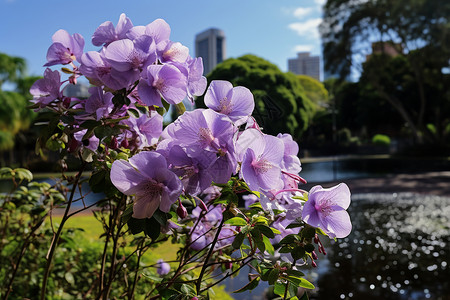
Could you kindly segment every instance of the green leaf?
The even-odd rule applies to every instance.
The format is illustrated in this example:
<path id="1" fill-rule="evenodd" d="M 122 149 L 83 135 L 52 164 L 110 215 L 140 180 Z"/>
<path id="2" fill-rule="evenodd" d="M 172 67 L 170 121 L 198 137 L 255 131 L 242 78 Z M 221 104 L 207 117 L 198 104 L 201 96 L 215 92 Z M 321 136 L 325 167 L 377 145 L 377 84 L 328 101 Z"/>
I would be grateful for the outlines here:
<path id="1" fill-rule="evenodd" d="M 74 277 L 72 273 L 68 272 L 66 272 L 64 276 L 66 280 L 70 285 L 74 285 L 75 283 Z"/>
<path id="2" fill-rule="evenodd" d="M 232 245 L 234 249 L 239 249 L 241 246 L 244 240 L 245 236 L 243 233 L 238 233 L 235 237 L 234 241 L 233 241 Z"/>
<path id="3" fill-rule="evenodd" d="M 290 276 L 286 278 L 288 281 L 297 286 L 302 287 L 308 289 L 314 289 L 315 287 L 314 285 L 307 280 L 306 279 L 292 276 Z"/>
<path id="4" fill-rule="evenodd" d="M 315 228 L 310 226 L 306 226 L 308 227 L 303 228 L 300 233 L 302 237 L 304 237 L 308 239 L 314 237 L 316 232 Z"/>
<path id="5" fill-rule="evenodd" d="M 234 217 L 224 222 L 226 224 L 232 225 L 235 226 L 243 226 L 247 225 L 247 222 L 243 219 L 239 217 Z"/>
<path id="6" fill-rule="evenodd" d="M 269 254 L 274 255 L 274 248 L 271 242 L 268 237 L 264 236 L 263 235 L 263 240 L 265 247 L 266 250 Z"/>
<path id="7" fill-rule="evenodd" d="M 305 274 L 303 272 L 296 270 L 290 269 L 286 271 L 287 274 L 291 276 L 298 277 L 303 277 Z"/>
<path id="8" fill-rule="evenodd" d="M 292 256 L 294 260 L 298 260 L 302 258 L 305 254 L 305 251 L 303 247 L 302 246 L 298 246 L 296 247 L 295 247 L 291 253 Z"/>
<path id="9" fill-rule="evenodd" d="M 105 187 L 105 182 L 106 182 L 105 178 L 106 172 L 105 170 L 101 170 L 92 174 L 89 180 L 89 185 L 92 191 L 95 193 L 103 192 Z"/>
<path id="10" fill-rule="evenodd" d="M 166 213 L 161 211 L 162 210 L 157 209 L 154 214 L 153 216 L 156 220 L 161 226 L 166 226 L 167 222 L 167 215 Z"/>
<path id="11" fill-rule="evenodd" d="M 290 224 L 286 227 L 286 229 L 295 228 L 301 227 L 304 225 L 296 222 L 294 222 Z"/>
<path id="12" fill-rule="evenodd" d="M 306 252 L 310 253 L 315 250 L 315 248 L 313 244 L 309 243 L 305 245 L 304 248 Z"/>
<path id="13" fill-rule="evenodd" d="M 263 253 L 265 252 L 265 245 L 263 239 L 263 237 L 260 231 L 256 228 L 255 228 L 250 232 L 253 238 L 253 239 L 257 246 L 259 250 Z"/>
<path id="14" fill-rule="evenodd" d="M 260 279 L 259 277 L 255 277 L 247 284 L 243 287 L 235 291 L 232 292 L 235 293 L 240 293 L 248 290 L 252 290 L 258 286 Z"/>
<path id="15" fill-rule="evenodd" d="M 131 217 L 128 221 L 127 223 L 128 227 L 132 234 L 137 234 L 143 231 L 144 229 L 145 223 L 145 219 L 138 219 Z"/>
<path id="16" fill-rule="evenodd" d="M 176 103 L 175 107 L 178 114 L 178 115 L 182 115 L 186 110 L 185 106 L 183 102 L 181 102 L 177 104 Z"/>
<path id="17" fill-rule="evenodd" d="M 148 236 L 154 241 L 159 237 L 161 230 L 161 226 L 157 220 L 156 221 L 155 217 L 151 217 L 153 218 L 145 218 L 144 231 L 144 233 Z"/>
<path id="18" fill-rule="evenodd" d="M 16 175 L 19 179 L 26 179 L 28 181 L 32 181 L 33 179 L 33 175 L 29 170 L 22 168 L 17 168 L 15 169 Z"/>
<path id="19" fill-rule="evenodd" d="M 274 286 L 274 294 L 278 295 L 279 296 L 283 297 L 285 292 L 286 286 L 286 285 L 280 282 L 276 282 Z"/>
<path id="20" fill-rule="evenodd" d="M 279 276 L 279 269 L 274 268 L 274 269 L 271 270 L 268 276 L 268 281 L 269 285 L 274 285 L 274 284 L 277 280 Z"/>
<path id="21" fill-rule="evenodd" d="M 274 238 L 275 236 L 274 232 L 272 231 L 270 227 L 262 225 L 258 225 L 254 227 L 256 228 L 264 235 L 269 238 Z"/>
<path id="22" fill-rule="evenodd" d="M 282 244 L 289 244 L 294 243 L 297 239 L 296 235 L 292 234 L 288 235 L 282 239 L 279 243 Z"/>

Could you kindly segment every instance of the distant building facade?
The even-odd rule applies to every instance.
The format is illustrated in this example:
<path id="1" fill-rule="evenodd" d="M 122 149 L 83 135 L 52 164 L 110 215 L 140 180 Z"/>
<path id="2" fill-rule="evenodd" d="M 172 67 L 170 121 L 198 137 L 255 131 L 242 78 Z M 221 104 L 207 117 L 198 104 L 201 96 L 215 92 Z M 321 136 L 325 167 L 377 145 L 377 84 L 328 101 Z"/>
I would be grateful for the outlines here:
<path id="1" fill-rule="evenodd" d="M 226 40 L 224 32 L 221 29 L 211 28 L 196 35 L 195 40 L 195 57 L 202 57 L 204 68 L 204 74 L 206 75 L 214 69 L 216 65 L 222 62 L 226 57 Z"/>
<path id="2" fill-rule="evenodd" d="M 297 52 L 297 58 L 288 59 L 288 71 L 293 72 L 291 73 L 298 74 L 307 75 L 312 77 L 319 81 L 320 81 L 320 56 L 311 56 L 309 52 Z"/>

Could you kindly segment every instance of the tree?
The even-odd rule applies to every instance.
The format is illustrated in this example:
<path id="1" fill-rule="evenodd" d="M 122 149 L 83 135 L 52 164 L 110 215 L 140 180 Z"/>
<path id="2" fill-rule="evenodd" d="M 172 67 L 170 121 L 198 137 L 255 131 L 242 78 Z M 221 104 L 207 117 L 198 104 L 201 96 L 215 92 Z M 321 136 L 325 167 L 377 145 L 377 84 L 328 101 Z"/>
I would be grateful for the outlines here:
<path id="1" fill-rule="evenodd" d="M 246 55 L 241 57 L 228 59 L 216 67 L 208 76 L 208 82 L 219 79 L 229 81 L 235 86 L 243 86 L 249 88 L 252 92 L 255 98 L 255 110 L 253 115 L 268 134 L 289 133 L 295 137 L 299 137 L 306 129 L 314 112 L 314 104 L 308 99 L 302 86 L 296 75 L 289 73 L 284 73 L 275 65 L 263 59 L 253 55 Z M 205 107 L 203 101 L 203 97 L 199 97 L 196 102 L 197 107 Z"/>
<path id="2" fill-rule="evenodd" d="M 27 108 L 31 97 L 29 90 L 32 84 L 38 77 L 25 77 L 26 67 L 25 60 L 19 57 L 15 57 L 0 53 L 0 140 L 0 152 L 14 149 L 16 134 L 29 128 L 35 116 L 34 112 Z M 15 91 L 2 91 L 2 85 L 7 82 L 15 85 Z M 10 152 L 10 160 L 12 160 L 12 152 Z"/>
<path id="3" fill-rule="evenodd" d="M 321 82 L 309 76 L 305 75 L 296 75 L 305 91 L 306 96 L 315 104 L 318 108 L 327 106 L 329 101 L 328 92 L 327 90 Z"/>
<path id="4" fill-rule="evenodd" d="M 320 27 L 324 48 L 325 69 L 335 73 L 339 73 L 342 79 L 350 73 L 353 66 L 358 68 L 370 82 L 381 97 L 394 107 L 403 120 L 409 127 L 416 142 L 422 143 L 424 134 L 430 137 L 426 117 L 433 105 L 445 106 L 444 102 L 449 102 L 449 90 L 448 78 L 442 74 L 442 68 L 448 67 L 450 58 L 450 5 L 449 1 L 423 0 L 402 0 L 396 1 L 380 0 L 355 1 L 351 0 L 328 0 L 324 8 L 324 20 Z M 377 42 L 382 45 L 380 53 L 387 52 L 383 45 L 389 44 L 391 48 L 395 48 L 395 55 L 403 57 L 407 66 L 405 76 L 410 78 L 414 83 L 406 93 L 415 93 L 418 98 L 417 106 L 410 106 L 411 103 L 393 96 L 380 81 L 377 72 L 371 72 L 383 68 L 389 68 L 388 64 L 396 62 L 388 59 L 378 59 L 371 55 L 369 60 L 376 59 L 376 63 L 362 65 L 363 58 L 369 53 L 373 42 Z M 440 124 L 435 124 L 434 128 L 445 128 L 449 120 L 440 119 Z M 443 95 L 438 103 L 430 101 L 437 94 Z M 430 81 L 428 76 L 433 77 L 433 85 L 429 85 Z M 433 90 L 440 87 L 441 91 Z"/>

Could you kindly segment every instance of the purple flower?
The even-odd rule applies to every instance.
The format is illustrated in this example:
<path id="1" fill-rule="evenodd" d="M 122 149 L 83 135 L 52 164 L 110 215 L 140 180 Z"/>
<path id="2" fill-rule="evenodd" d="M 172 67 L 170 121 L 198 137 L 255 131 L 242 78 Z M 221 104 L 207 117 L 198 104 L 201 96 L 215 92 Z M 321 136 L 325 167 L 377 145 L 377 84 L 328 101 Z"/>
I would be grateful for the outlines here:
<path id="1" fill-rule="evenodd" d="M 112 67 L 105 57 L 105 47 L 100 52 L 90 51 L 83 54 L 80 60 L 81 65 L 79 68 L 80 72 L 90 80 L 94 84 L 99 86 L 104 85 L 114 90 L 119 90 L 126 87 L 132 83 L 126 72 L 121 72 L 114 69 Z"/>
<path id="2" fill-rule="evenodd" d="M 166 160 L 160 153 L 145 151 L 134 156 L 127 161 L 123 160 L 116 160 L 111 167 L 111 180 L 118 190 L 127 195 L 135 195 L 135 199 L 133 209 L 133 218 L 151 218 L 158 207 L 165 212 L 169 212 L 172 204 L 176 202 L 182 191 L 182 184 L 177 175 L 167 169 L 167 164 Z"/>
<path id="3" fill-rule="evenodd" d="M 88 149 L 92 151 L 96 151 L 99 145 L 99 139 L 94 135 L 93 135 L 88 139 L 83 139 L 84 135 L 87 133 L 87 129 L 83 129 L 74 133 L 74 138 L 77 142 L 78 147 L 84 146 L 83 147 Z"/>
<path id="4" fill-rule="evenodd" d="M 185 63 L 189 56 L 189 49 L 185 46 L 178 42 L 172 42 L 168 40 L 165 40 L 163 45 L 161 42 L 158 46 L 158 48 L 160 47 L 163 49 L 160 51 L 158 51 L 158 56 L 160 61 L 163 63 L 173 62 L 178 63 Z"/>
<path id="5" fill-rule="evenodd" d="M 131 78 L 130 81 L 133 82 L 138 79 L 141 71 L 146 70 L 146 67 L 156 62 L 156 47 L 153 39 L 149 36 L 143 35 L 133 41 L 126 39 L 115 41 L 110 44 L 106 47 L 105 54 L 106 59 L 113 69 L 122 72 Z"/>
<path id="6" fill-rule="evenodd" d="M 156 44 L 158 49 L 159 49 L 166 45 L 162 42 L 169 40 L 171 31 L 170 26 L 162 19 L 157 19 L 146 26 L 136 26 L 130 29 L 127 35 L 128 38 L 133 40 L 137 38 L 142 35 L 146 35 L 151 36 L 154 40 Z M 158 45 L 161 43 L 161 46 Z"/>
<path id="7" fill-rule="evenodd" d="M 43 66 L 50 66 L 58 64 L 68 64 L 75 60 L 79 60 L 83 52 L 84 44 L 84 39 L 80 34 L 76 33 L 71 36 L 66 30 L 60 29 L 55 33 L 52 37 L 53 44 L 49 48 L 47 54 L 47 63 Z"/>
<path id="8" fill-rule="evenodd" d="M 128 125 L 135 141 L 136 146 L 140 149 L 154 145 L 158 142 L 159 137 L 161 136 L 163 125 L 163 117 L 153 110 L 150 110 L 148 114 L 143 114 L 137 119 L 132 116 L 128 119 L 123 121 L 124 124 Z"/>
<path id="9" fill-rule="evenodd" d="M 207 84 L 206 77 L 203 76 L 203 66 L 202 57 L 197 58 L 193 59 L 189 62 L 188 69 L 188 94 L 192 101 L 193 96 L 201 96 L 204 92 L 206 88 Z"/>
<path id="10" fill-rule="evenodd" d="M 339 185 L 326 189 L 321 186 L 315 186 L 310 190 L 308 198 L 303 208 L 302 219 L 308 224 L 315 227 L 319 227 L 332 238 L 336 237 L 341 238 L 346 237 L 351 232 L 352 226 L 349 215 L 346 210 L 350 204 L 350 191 L 347 185 L 343 183 L 339 184 Z"/>
<path id="11" fill-rule="evenodd" d="M 211 185 L 213 178 L 208 169 L 211 163 L 209 159 L 204 160 L 204 156 L 197 157 L 193 154 L 190 158 L 183 148 L 177 145 L 173 145 L 168 154 L 167 160 L 171 165 L 172 170 L 181 177 L 181 179 L 185 188 L 185 193 L 196 196 L 202 192 Z"/>
<path id="12" fill-rule="evenodd" d="M 131 21 L 123 12 L 120 17 L 116 27 L 114 27 L 113 23 L 109 21 L 102 23 L 95 31 L 92 37 L 92 44 L 96 46 L 101 46 L 105 43 L 107 45 L 114 41 L 127 38 L 126 33 L 134 26 Z"/>
<path id="13" fill-rule="evenodd" d="M 97 121 L 104 117 L 109 115 L 112 110 L 114 106 L 112 103 L 113 94 L 108 92 L 104 93 L 102 88 L 98 87 L 92 87 L 88 89 L 91 96 L 86 100 L 85 105 L 85 109 L 87 113 L 93 114 L 95 113 Z"/>
<path id="14" fill-rule="evenodd" d="M 187 91 L 186 93 L 187 80 L 186 76 L 176 67 L 172 65 L 167 64 L 165 65 L 150 65 L 147 69 L 147 80 L 141 80 L 138 87 L 138 92 L 142 102 L 149 106 L 154 105 L 162 107 L 161 96 L 170 104 L 178 104 L 186 97 Z"/>
<path id="15" fill-rule="evenodd" d="M 229 116 L 232 121 L 238 126 L 245 123 L 250 115 L 252 114 L 254 107 L 254 99 L 252 94 L 249 89 L 239 86 L 233 88 L 232 84 L 229 81 L 215 80 L 211 82 L 211 83 L 204 97 L 205 105 L 218 112 Z"/>
<path id="16" fill-rule="evenodd" d="M 240 175 L 252 190 L 259 191 L 280 190 L 284 185 L 281 179 L 281 171 L 280 166 L 284 152 L 284 146 L 281 140 L 272 136 L 262 134 L 259 130 L 250 128 L 245 130 L 239 137 L 236 145 L 240 161 L 242 161 Z"/>
<path id="17" fill-rule="evenodd" d="M 169 273 L 170 271 L 170 265 L 163 260 L 164 259 L 159 259 L 157 262 L 158 266 L 157 267 L 157 273 L 162 276 L 163 276 Z"/>
<path id="18" fill-rule="evenodd" d="M 58 70 L 53 71 L 47 67 L 44 73 L 44 78 L 38 80 L 31 86 L 30 91 L 33 97 L 32 101 L 40 106 L 41 108 L 46 106 L 53 101 L 57 99 L 61 99 L 62 95 L 60 91 L 61 82 L 60 81 L 60 74 Z"/>

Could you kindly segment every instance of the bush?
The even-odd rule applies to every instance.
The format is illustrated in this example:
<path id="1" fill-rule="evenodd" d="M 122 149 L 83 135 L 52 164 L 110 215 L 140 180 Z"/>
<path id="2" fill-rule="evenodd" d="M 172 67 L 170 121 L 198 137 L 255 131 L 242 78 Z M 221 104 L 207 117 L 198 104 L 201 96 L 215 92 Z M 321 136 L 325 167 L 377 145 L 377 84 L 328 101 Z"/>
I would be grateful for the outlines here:
<path id="1" fill-rule="evenodd" d="M 381 134 L 376 134 L 372 139 L 372 143 L 376 145 L 387 146 L 389 146 L 391 142 L 389 136 Z"/>

